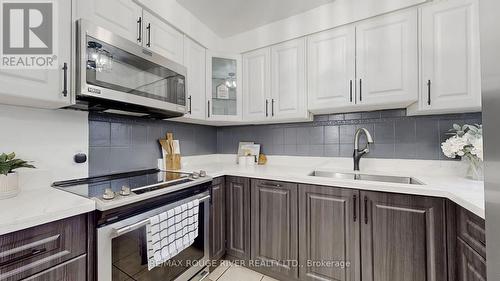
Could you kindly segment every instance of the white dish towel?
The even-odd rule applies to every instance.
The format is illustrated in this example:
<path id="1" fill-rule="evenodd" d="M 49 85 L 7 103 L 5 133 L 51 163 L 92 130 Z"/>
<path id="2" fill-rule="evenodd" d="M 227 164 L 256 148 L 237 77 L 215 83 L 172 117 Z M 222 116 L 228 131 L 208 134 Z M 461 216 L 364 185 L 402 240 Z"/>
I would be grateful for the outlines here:
<path id="1" fill-rule="evenodd" d="M 186 203 L 150 218 L 150 222 L 146 227 L 148 258 L 148 269 L 150 270 L 162 264 L 193 244 L 194 240 L 198 235 L 198 221 L 199 199 Z"/>

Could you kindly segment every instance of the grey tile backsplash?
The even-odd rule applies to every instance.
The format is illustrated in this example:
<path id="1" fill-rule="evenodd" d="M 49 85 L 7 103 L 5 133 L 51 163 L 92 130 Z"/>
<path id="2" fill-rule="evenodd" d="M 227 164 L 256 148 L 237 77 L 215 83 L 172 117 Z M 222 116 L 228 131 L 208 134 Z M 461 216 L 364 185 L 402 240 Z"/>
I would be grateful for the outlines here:
<path id="1" fill-rule="evenodd" d="M 175 139 L 180 139 L 181 151 L 182 155 L 188 156 L 193 155 L 213 154 L 217 152 L 217 127 L 179 123 L 170 121 L 154 120 L 148 120 L 137 118 L 104 114 L 90 113 L 89 118 L 89 175 L 92 176 L 110 173 L 157 167 L 157 159 L 161 157 L 161 151 L 158 139 L 165 136 L 167 132 L 173 132 Z"/>
<path id="2" fill-rule="evenodd" d="M 351 157 L 353 152 L 353 142 L 355 130 L 361 127 L 367 128 L 371 132 L 375 142 L 370 152 L 366 157 L 379 158 L 424 159 L 430 160 L 447 159 L 441 152 L 440 143 L 447 138 L 447 133 L 453 123 L 466 124 L 482 123 L 481 113 L 474 113 L 410 117 L 406 115 L 406 110 L 392 110 L 315 116 L 314 121 L 304 123 L 218 127 L 178 123 L 170 121 L 150 120 L 112 115 L 90 113 L 89 118 L 89 134 L 90 138 L 89 159 L 89 175 L 95 175 L 156 167 L 158 158 L 162 157 L 158 140 L 168 132 L 173 132 L 175 138 L 180 140 L 182 156 L 220 153 L 225 154 L 236 154 L 239 141 L 252 141 L 261 144 L 263 153 L 270 155 Z"/>
<path id="3" fill-rule="evenodd" d="M 448 130 L 452 127 L 452 123 L 467 124 L 482 123 L 481 113 L 456 114 L 412 117 L 406 116 L 406 109 L 392 110 L 315 116 L 314 121 L 305 123 L 222 127 L 217 128 L 217 152 L 225 154 L 237 153 L 238 141 L 254 141 L 261 144 L 263 152 L 269 155 L 351 157 L 353 152 L 354 135 L 357 128 L 363 127 L 369 130 L 374 139 L 371 151 L 366 157 L 379 158 L 419 159 L 435 160 L 446 159 L 441 152 L 440 143 L 446 139 Z M 366 141 L 362 141 L 362 146 Z"/>

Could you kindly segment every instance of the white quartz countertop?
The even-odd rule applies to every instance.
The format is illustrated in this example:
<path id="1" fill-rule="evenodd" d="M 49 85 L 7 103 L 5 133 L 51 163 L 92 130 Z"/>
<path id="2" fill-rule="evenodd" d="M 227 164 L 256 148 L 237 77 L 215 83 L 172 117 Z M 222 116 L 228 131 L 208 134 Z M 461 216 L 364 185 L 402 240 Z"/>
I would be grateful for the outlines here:
<path id="1" fill-rule="evenodd" d="M 310 176 L 311 172 L 316 170 L 352 173 L 352 159 L 346 158 L 300 157 L 269 157 L 268 164 L 261 166 L 246 167 L 235 164 L 236 155 L 209 155 L 187 157 L 183 158 L 182 171 L 189 172 L 204 170 L 212 177 L 226 176 L 224 175 L 282 181 L 365 190 L 440 197 L 447 198 L 480 217 L 485 218 L 484 197 L 484 183 L 480 181 L 475 181 L 465 178 L 463 168 L 455 161 L 435 161 L 383 159 L 361 159 L 361 173 L 413 177 L 424 183 L 424 185 L 415 185 L 338 179 Z M 0 200 L 0 235 L 24 229 L 73 216 L 92 211 L 96 209 L 95 201 L 74 194 L 53 188 L 24 189 L 17 197 Z"/>
<path id="2" fill-rule="evenodd" d="M 89 212 L 95 210 L 95 201 L 53 188 L 39 188 L 35 189 L 22 190 L 17 197 L 0 200 L 0 235 L 63 219 L 69 217 Z"/>
<path id="3" fill-rule="evenodd" d="M 283 157 L 271 160 L 268 164 L 261 166 L 250 166 L 242 167 L 224 157 L 209 161 L 201 161 L 195 157 L 183 166 L 183 171 L 190 171 L 205 170 L 212 178 L 225 175 L 282 181 L 365 190 L 439 197 L 447 198 L 482 218 L 485 218 L 484 197 L 484 182 L 467 179 L 463 176 L 456 176 L 453 172 L 463 173 L 461 166 L 453 161 L 391 160 L 383 160 L 361 159 L 361 173 L 413 177 L 424 183 L 424 185 L 416 185 L 354 180 L 337 179 L 312 176 L 308 175 L 315 170 L 352 173 L 352 159 L 343 158 L 331 159 L 304 157 L 300 159 L 296 157 Z M 364 163 L 366 168 L 362 169 Z"/>

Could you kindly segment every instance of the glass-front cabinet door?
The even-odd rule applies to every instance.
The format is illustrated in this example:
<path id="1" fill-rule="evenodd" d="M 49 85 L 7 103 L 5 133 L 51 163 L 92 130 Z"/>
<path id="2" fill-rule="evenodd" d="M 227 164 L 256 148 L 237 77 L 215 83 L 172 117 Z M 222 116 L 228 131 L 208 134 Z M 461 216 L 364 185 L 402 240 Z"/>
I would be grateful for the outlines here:
<path id="1" fill-rule="evenodd" d="M 241 72 L 241 55 L 231 55 L 216 53 L 208 53 L 207 58 L 207 98 L 207 107 L 206 116 L 209 120 L 228 121 L 238 121 L 242 120 L 242 104 L 241 85 L 242 81 Z"/>

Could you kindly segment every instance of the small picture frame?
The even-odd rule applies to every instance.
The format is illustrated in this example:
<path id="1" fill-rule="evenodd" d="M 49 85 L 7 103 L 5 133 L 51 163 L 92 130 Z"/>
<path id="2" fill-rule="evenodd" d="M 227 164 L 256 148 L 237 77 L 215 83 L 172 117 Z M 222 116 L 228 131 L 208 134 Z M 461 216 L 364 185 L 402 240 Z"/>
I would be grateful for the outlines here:
<path id="1" fill-rule="evenodd" d="M 260 154 L 260 144 L 246 144 L 242 146 L 244 153 L 247 152 L 252 156 L 254 157 L 254 161 L 257 162 Z M 242 156 L 246 156 L 248 155 L 244 155 Z"/>
<path id="2" fill-rule="evenodd" d="M 229 99 L 229 89 L 225 84 L 221 84 L 216 87 L 216 98 L 219 99 Z"/>
<path id="3" fill-rule="evenodd" d="M 244 153 L 244 146 L 247 145 L 252 145 L 255 143 L 253 142 L 239 142 L 238 152 L 237 159 L 237 164 L 239 160 L 238 160 L 240 156 L 245 156 Z"/>

